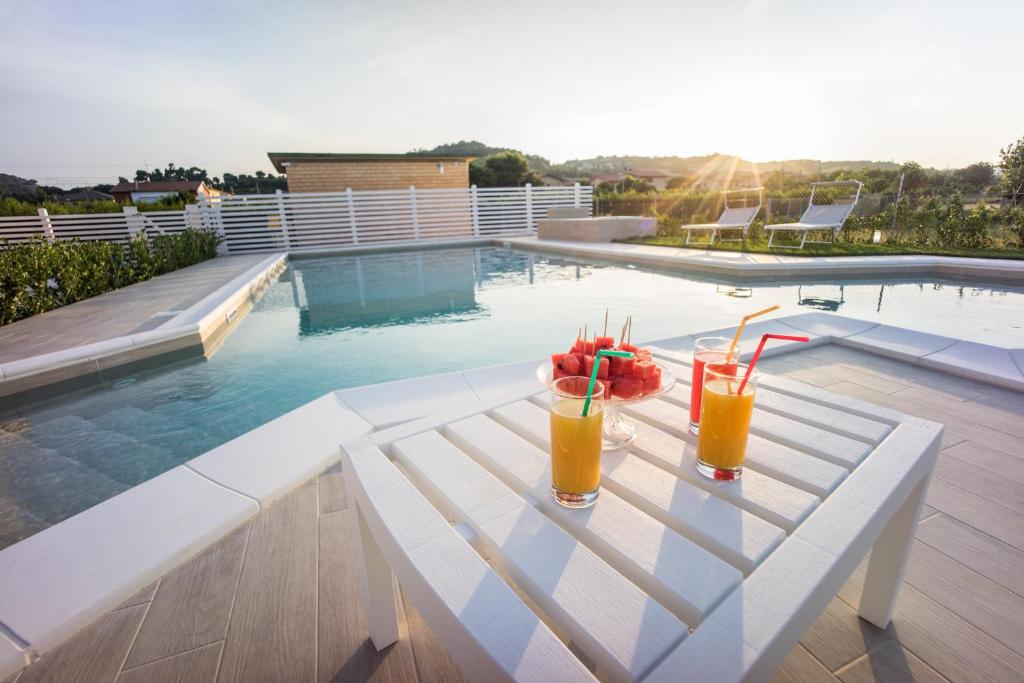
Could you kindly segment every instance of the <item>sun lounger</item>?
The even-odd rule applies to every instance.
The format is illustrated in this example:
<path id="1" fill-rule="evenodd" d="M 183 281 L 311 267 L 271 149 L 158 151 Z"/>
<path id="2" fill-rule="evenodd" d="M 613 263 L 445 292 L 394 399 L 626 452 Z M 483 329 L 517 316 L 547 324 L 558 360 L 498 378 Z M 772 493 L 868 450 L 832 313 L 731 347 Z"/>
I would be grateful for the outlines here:
<path id="1" fill-rule="evenodd" d="M 774 235 L 778 231 L 803 233 L 799 246 L 785 245 L 777 245 L 781 248 L 802 249 L 805 243 L 834 243 L 835 238 L 856 205 L 863 185 L 860 181 L 852 180 L 848 181 L 839 181 L 812 183 L 812 190 L 809 205 L 799 222 L 769 225 L 765 225 L 765 230 L 770 233 L 768 247 L 772 246 Z M 820 186 L 856 185 L 856 192 L 849 202 L 826 204 L 815 204 L 814 200 L 816 191 Z M 807 240 L 808 233 L 813 230 L 829 230 L 831 239 L 829 241 Z"/>
<path id="2" fill-rule="evenodd" d="M 689 244 L 693 231 L 707 231 L 711 233 L 708 244 L 714 243 L 716 236 L 722 241 L 740 241 L 745 237 L 750 225 L 760 210 L 762 204 L 763 188 L 752 188 L 754 189 L 731 190 L 723 192 L 723 196 L 725 207 L 723 212 L 715 223 L 683 225 L 680 229 L 687 232 L 685 244 Z M 729 194 L 748 193 L 755 190 L 759 193 L 757 206 L 729 207 Z M 724 239 L 721 232 L 725 230 L 742 230 L 741 238 Z"/>

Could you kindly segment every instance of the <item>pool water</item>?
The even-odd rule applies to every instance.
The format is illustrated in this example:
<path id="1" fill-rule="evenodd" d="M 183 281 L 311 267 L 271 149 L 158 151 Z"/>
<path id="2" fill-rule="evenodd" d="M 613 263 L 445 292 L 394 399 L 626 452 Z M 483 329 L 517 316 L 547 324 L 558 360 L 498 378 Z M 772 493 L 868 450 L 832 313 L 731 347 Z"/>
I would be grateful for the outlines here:
<path id="1" fill-rule="evenodd" d="M 529 359 L 566 349 L 584 323 L 592 333 L 610 310 L 609 331 L 617 335 L 627 314 L 634 316 L 633 340 L 652 340 L 733 325 L 744 313 L 778 303 L 778 316 L 818 310 L 1011 347 L 1024 347 L 1024 294 L 1021 290 L 931 282 L 731 286 L 626 267 L 594 264 L 518 250 L 484 248 L 439 250 L 295 260 L 212 358 L 134 376 L 87 392 L 66 395 L 0 418 L 0 548 L 164 471 L 334 389 Z"/>

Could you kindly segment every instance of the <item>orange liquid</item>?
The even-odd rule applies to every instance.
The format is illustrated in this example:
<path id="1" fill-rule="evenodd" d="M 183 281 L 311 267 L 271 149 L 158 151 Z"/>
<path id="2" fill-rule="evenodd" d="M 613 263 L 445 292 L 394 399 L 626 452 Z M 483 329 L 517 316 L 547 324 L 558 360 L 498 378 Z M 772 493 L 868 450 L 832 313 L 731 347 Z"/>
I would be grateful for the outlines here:
<path id="1" fill-rule="evenodd" d="M 714 467 L 732 469 L 743 466 L 754 400 L 754 388 L 749 382 L 742 395 L 736 393 L 740 384 L 739 380 L 714 379 L 703 384 L 702 409 L 697 449 L 698 459 Z"/>
<path id="2" fill-rule="evenodd" d="M 550 412 L 552 468 L 552 482 L 555 488 L 566 493 L 583 494 L 595 491 L 599 487 L 601 467 L 602 412 L 599 405 L 592 403 L 587 417 L 582 417 L 582 399 L 556 399 Z"/>

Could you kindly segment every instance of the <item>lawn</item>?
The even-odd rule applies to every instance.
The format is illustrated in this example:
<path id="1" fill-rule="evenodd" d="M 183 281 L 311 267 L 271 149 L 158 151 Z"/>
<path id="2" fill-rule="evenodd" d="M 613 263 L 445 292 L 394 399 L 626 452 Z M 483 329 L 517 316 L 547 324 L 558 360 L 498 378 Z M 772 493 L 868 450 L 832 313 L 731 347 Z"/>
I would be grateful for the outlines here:
<path id="1" fill-rule="evenodd" d="M 934 255 L 983 258 L 1024 260 L 1024 249 L 984 249 L 900 246 L 885 244 L 838 242 L 834 244 L 807 244 L 802 250 L 773 247 L 769 249 L 766 241 L 720 242 L 712 246 L 697 244 L 684 245 L 685 237 L 659 237 L 635 238 L 621 241 L 626 243 L 645 244 L 660 246 L 735 252 L 762 253 L 807 257 L 816 256 L 910 255 Z"/>

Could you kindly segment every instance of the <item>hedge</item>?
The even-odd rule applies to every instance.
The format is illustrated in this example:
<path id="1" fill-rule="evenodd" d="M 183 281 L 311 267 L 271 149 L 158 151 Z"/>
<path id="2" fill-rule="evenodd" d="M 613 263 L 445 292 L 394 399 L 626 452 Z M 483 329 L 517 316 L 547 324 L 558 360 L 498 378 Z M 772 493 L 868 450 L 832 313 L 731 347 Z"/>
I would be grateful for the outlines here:
<path id="1" fill-rule="evenodd" d="M 133 238 L 127 245 L 102 241 L 57 241 L 49 244 L 43 239 L 15 245 L 0 244 L 0 325 L 6 324 L 213 258 L 221 238 L 212 232 L 190 229 L 180 233 Z"/>

